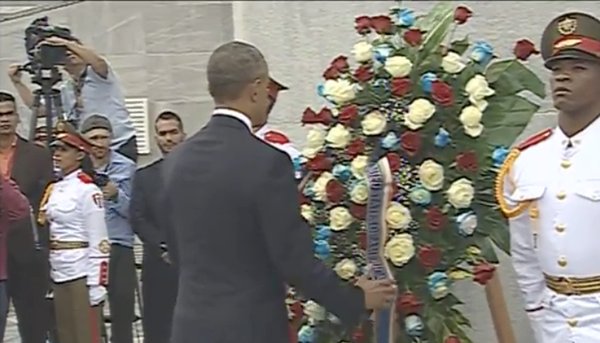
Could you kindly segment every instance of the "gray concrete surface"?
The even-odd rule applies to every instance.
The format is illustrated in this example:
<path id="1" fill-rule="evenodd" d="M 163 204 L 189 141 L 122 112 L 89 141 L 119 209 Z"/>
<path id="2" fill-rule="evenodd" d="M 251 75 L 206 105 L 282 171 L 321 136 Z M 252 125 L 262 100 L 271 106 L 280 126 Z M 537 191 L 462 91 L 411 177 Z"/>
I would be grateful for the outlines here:
<path id="1" fill-rule="evenodd" d="M 305 130 L 299 125 L 300 115 L 306 106 L 321 106 L 315 90 L 323 70 L 331 59 L 340 54 L 348 54 L 357 37 L 353 30 L 354 16 L 385 14 L 394 1 L 205 1 L 201 2 L 177 1 L 129 2 L 86 1 L 47 13 L 55 23 L 69 25 L 82 40 L 107 56 L 120 77 L 128 97 L 148 97 L 151 101 L 151 116 L 166 108 L 171 108 L 181 113 L 189 131 L 193 132 L 203 125 L 210 114 L 211 104 L 207 93 L 204 69 L 210 50 L 233 37 L 255 43 L 268 58 L 273 75 L 292 89 L 281 96 L 272 118 L 273 125 L 287 132 L 298 145 L 304 141 Z M 474 39 L 485 39 L 495 46 L 497 54 L 509 57 L 515 40 L 527 37 L 538 44 L 542 30 L 552 17 L 569 10 L 586 11 L 600 17 L 600 1 L 473 1 L 467 3 L 475 13 L 468 25 L 460 28 L 456 35 L 468 34 Z M 0 89 L 13 90 L 4 72 L 10 63 L 24 60 L 22 31 L 35 15 L 0 23 Z M 465 310 L 474 323 L 473 340 L 477 343 L 496 342 L 482 288 L 469 284 L 457 286 L 457 293 L 466 302 Z M 521 309 L 522 301 L 515 284 L 514 275 L 507 257 L 501 256 L 500 274 L 518 343 L 532 343 L 529 324 Z M 551 104 L 547 99 L 524 135 L 552 125 L 555 120 Z M 403 1 L 404 5 L 422 14 L 435 3 L 431 1 Z M 527 63 L 545 80 L 548 75 L 538 58 Z M 151 155 L 143 158 L 142 165 L 158 156 L 155 148 Z"/>

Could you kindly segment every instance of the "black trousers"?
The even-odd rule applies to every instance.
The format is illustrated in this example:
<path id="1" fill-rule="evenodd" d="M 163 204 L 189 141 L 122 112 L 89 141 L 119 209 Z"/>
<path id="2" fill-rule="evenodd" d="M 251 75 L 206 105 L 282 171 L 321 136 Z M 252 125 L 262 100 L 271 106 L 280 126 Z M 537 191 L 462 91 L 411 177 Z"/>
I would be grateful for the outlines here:
<path id="1" fill-rule="evenodd" d="M 111 325 L 110 334 L 112 343 L 133 343 L 133 323 L 135 319 L 135 314 L 134 310 L 135 302 L 135 290 L 137 279 L 133 248 L 127 247 L 117 244 L 112 244 L 111 249 L 109 263 L 109 275 L 108 296 L 110 311 Z"/>
<path id="2" fill-rule="evenodd" d="M 138 157 L 137 146 L 136 136 L 134 136 L 131 138 L 123 145 L 117 150 L 117 152 L 126 157 L 134 161 L 135 162 L 137 162 Z"/>

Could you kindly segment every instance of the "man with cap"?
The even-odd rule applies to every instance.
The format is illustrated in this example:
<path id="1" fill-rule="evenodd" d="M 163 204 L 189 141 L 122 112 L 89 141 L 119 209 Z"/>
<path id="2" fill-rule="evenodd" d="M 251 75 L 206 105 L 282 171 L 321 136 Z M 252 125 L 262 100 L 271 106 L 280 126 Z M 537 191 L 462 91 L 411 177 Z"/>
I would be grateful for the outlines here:
<path id="1" fill-rule="evenodd" d="M 294 146 L 286 135 L 279 131 L 272 129 L 266 123 L 259 126 L 253 127 L 255 135 L 275 147 L 287 153 L 294 165 L 295 179 L 300 180 L 302 176 L 300 160 L 301 154 Z M 290 89 L 270 77 L 269 81 L 268 90 L 269 100 L 268 115 L 270 115 L 275 105 L 279 91 L 284 91 Z"/>
<path id="2" fill-rule="evenodd" d="M 135 163 L 128 158 L 112 150 L 111 145 L 113 131 L 110 121 L 102 115 L 92 115 L 81 124 L 81 132 L 92 144 L 90 155 L 96 175 L 97 182 L 102 190 L 105 201 L 105 211 L 109 237 L 111 245 L 108 294 L 109 299 L 112 341 L 114 343 L 133 343 L 132 327 L 135 316 L 134 308 L 135 302 L 135 290 L 137 282 L 133 247 L 134 243 L 134 234 L 129 221 L 129 207 L 132 179 L 136 169 Z"/>
<path id="3" fill-rule="evenodd" d="M 554 105 L 558 111 L 558 126 L 538 133 L 517 146 L 508 156 L 499 174 L 497 200 L 510 225 L 511 235 L 511 254 L 519 285 L 525 301 L 525 310 L 529 316 L 538 343 L 600 343 L 600 263 L 600 251 L 596 240 L 600 218 L 600 159 L 597 151 L 600 144 L 600 44 L 600 21 L 589 14 L 579 13 L 566 13 L 552 20 L 543 33 L 541 51 L 547 69 L 551 71 L 550 81 Z"/>

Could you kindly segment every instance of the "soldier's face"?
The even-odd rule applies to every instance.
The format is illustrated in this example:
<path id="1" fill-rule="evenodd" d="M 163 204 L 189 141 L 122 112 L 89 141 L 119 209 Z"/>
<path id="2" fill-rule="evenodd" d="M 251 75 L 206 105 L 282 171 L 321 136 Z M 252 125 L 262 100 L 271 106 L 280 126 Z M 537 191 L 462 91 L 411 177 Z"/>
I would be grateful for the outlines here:
<path id="1" fill-rule="evenodd" d="M 584 109 L 599 101 L 598 96 L 598 88 L 600 85 L 600 63 L 590 61 L 573 59 L 566 59 L 554 62 L 551 67 L 552 74 L 551 81 L 552 97 L 556 108 L 562 111 L 576 114 L 580 109 Z"/>
<path id="2" fill-rule="evenodd" d="M 172 119 L 166 120 L 158 120 L 155 125 L 156 136 L 155 137 L 160 150 L 164 154 L 171 152 L 176 146 L 184 140 L 186 136 L 184 132 L 181 124 L 176 120 Z"/>
<path id="3" fill-rule="evenodd" d="M 0 102 L 0 135 L 13 134 L 16 132 L 17 124 L 18 126 L 19 118 L 17 112 L 15 103 L 10 101 Z"/>
<path id="4" fill-rule="evenodd" d="M 84 155 L 84 153 L 75 148 L 61 142 L 56 144 L 52 148 L 53 154 L 53 158 L 55 163 L 65 175 L 77 169 L 80 165 Z"/>

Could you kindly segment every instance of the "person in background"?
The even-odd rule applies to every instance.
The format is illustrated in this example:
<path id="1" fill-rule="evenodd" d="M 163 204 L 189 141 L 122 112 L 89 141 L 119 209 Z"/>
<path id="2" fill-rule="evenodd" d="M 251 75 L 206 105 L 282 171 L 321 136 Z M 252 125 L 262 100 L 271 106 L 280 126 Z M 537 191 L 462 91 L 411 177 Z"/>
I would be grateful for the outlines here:
<path id="1" fill-rule="evenodd" d="M 6 236 L 10 226 L 17 221 L 22 220 L 29 217 L 30 213 L 30 206 L 28 200 L 20 191 L 14 181 L 7 179 L 4 175 L 0 175 L 0 342 L 4 342 L 4 336 L 9 305 L 7 289 L 7 267 L 6 263 L 7 255 Z"/>
<path id="2" fill-rule="evenodd" d="M 62 106 L 69 122 L 80 128 L 82 123 L 90 116 L 99 113 L 105 116 L 110 120 L 114 132 L 110 148 L 137 162 L 137 151 L 136 132 L 125 104 L 124 95 L 119 80 L 106 59 L 100 56 L 90 48 L 84 45 L 76 38 L 69 40 L 57 37 L 48 37 L 43 44 L 59 45 L 67 47 L 67 60 L 64 68 L 70 76 L 60 85 L 62 100 Z M 26 84 L 22 82 L 18 63 L 9 67 L 8 74 L 21 99 L 31 109 L 34 101 L 33 94 Z"/>
<path id="3" fill-rule="evenodd" d="M 102 115 L 92 115 L 81 124 L 81 132 L 88 141 L 92 144 L 90 156 L 94 167 L 97 182 L 103 193 L 105 204 L 105 211 L 109 237 L 111 244 L 108 293 L 110 312 L 112 343 L 133 343 L 133 323 L 135 319 L 135 291 L 137 279 L 133 247 L 134 241 L 134 234 L 129 221 L 129 207 L 132 181 L 136 168 L 135 162 L 110 149 L 113 131 L 110 121 Z"/>
<path id="4" fill-rule="evenodd" d="M 92 169 L 88 157 L 91 145 L 82 137 L 74 132 L 58 133 L 52 145 L 54 159 L 64 177 L 49 188 L 49 196 L 42 206 L 49 228 L 51 238 L 49 243 L 53 299 L 58 336 L 60 343 L 99 343 L 101 336 L 101 308 L 106 296 L 106 286 L 108 279 L 108 260 L 110 249 L 104 211 L 103 193 L 94 182 Z"/>
<path id="5" fill-rule="evenodd" d="M 7 235 L 8 295 L 14 306 L 18 323 L 19 334 L 23 343 L 45 343 L 49 322 L 48 315 L 49 311 L 45 296 L 49 286 L 48 254 L 47 245 L 48 237 L 47 230 L 38 229 L 32 225 L 35 221 L 28 217 L 13 223 Z M 15 99 L 10 93 L 0 91 L 0 174 L 5 178 L 13 179 L 32 206 L 35 216 L 38 212 L 38 207 L 46 186 L 53 178 L 53 165 L 50 151 L 35 145 L 18 136 L 16 132 L 19 121 L 19 116 Z"/>
<path id="6" fill-rule="evenodd" d="M 132 228 L 144 244 L 142 271 L 143 317 L 144 338 L 146 343 L 168 343 L 170 337 L 172 316 L 177 293 L 177 277 L 176 270 L 169 256 L 167 227 L 162 223 L 163 210 L 159 207 L 158 200 L 160 194 L 156 185 L 161 176 L 160 171 L 163 158 L 137 170 L 134 179 L 130 203 L 131 219 Z M 154 125 L 156 142 L 163 156 L 167 155 L 185 139 L 186 135 L 181 118 L 175 113 L 171 111 L 164 111 L 157 116 Z"/>

